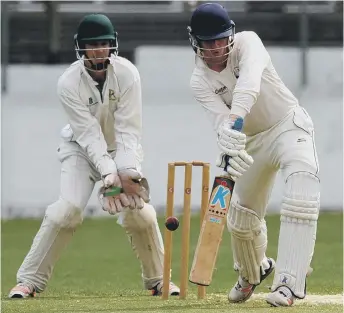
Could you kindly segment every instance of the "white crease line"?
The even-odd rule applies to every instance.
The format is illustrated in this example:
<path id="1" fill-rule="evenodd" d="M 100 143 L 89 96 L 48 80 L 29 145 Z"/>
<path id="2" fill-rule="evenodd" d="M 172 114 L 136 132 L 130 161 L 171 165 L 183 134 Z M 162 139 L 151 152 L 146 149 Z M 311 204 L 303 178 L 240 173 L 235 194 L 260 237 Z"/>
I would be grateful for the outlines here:
<path id="1" fill-rule="evenodd" d="M 344 298 L 342 294 L 330 295 L 322 295 L 311 294 L 307 295 L 306 295 L 305 299 L 299 300 L 294 302 L 294 305 L 311 304 L 335 304 L 339 305 L 342 304 L 343 306 L 343 302 Z M 268 294 L 269 293 L 257 293 L 252 296 L 251 300 L 265 300 Z"/>

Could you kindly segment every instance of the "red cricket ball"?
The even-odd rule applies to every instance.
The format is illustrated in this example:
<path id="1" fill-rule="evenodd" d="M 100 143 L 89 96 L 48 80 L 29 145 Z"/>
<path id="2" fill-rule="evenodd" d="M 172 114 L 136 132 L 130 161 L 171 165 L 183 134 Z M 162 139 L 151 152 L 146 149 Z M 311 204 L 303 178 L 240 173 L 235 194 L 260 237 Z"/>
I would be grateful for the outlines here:
<path id="1" fill-rule="evenodd" d="M 179 225 L 179 220 L 175 217 L 168 217 L 165 222 L 165 225 L 167 229 L 171 231 L 176 231 L 174 230 L 178 229 Z"/>

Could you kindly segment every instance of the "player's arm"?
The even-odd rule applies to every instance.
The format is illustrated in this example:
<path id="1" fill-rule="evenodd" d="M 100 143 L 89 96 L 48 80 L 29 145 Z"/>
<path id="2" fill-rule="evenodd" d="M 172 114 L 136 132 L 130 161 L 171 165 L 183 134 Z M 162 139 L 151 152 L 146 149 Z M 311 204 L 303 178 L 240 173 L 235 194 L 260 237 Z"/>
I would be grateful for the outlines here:
<path id="1" fill-rule="evenodd" d="M 115 160 L 118 170 L 132 168 L 136 169 L 137 165 L 137 150 L 141 141 L 142 131 L 142 102 L 141 81 L 137 71 L 131 83 L 121 94 L 117 109 L 114 114 L 115 122 L 114 129 L 115 127 L 116 149 L 116 155 Z"/>
<path id="2" fill-rule="evenodd" d="M 209 119 L 214 130 L 217 132 L 221 123 L 229 118 L 231 112 L 230 110 L 223 101 L 220 96 L 214 93 L 211 89 L 206 82 L 204 82 L 199 76 L 193 76 L 190 83 L 194 98 L 201 104 L 205 111 L 208 119 Z"/>
<path id="3" fill-rule="evenodd" d="M 214 128 L 217 134 L 217 142 L 221 152 L 216 162 L 217 166 L 224 169 L 232 178 L 234 180 L 239 177 L 252 165 L 253 161 L 252 157 L 247 154 L 245 150 L 246 136 L 234 127 L 235 122 L 238 117 L 231 114 L 231 110 L 226 106 L 219 95 L 213 93 L 209 86 L 199 77 L 193 77 L 191 81 L 191 86 L 195 99 L 202 105 L 211 121 Z"/>
<path id="4" fill-rule="evenodd" d="M 83 104 L 78 95 L 78 91 L 72 89 L 64 86 L 60 81 L 58 87 L 58 96 L 67 115 L 76 141 L 87 154 L 92 162 L 95 166 L 103 179 L 104 186 L 100 188 L 114 187 L 121 188 L 121 182 L 117 172 L 116 164 L 107 151 L 107 145 L 98 120 L 92 115 L 87 107 Z M 103 209 L 107 211 L 111 214 L 117 213 L 130 204 L 128 199 L 125 194 L 120 194 L 118 198 L 113 201 L 108 201 L 103 205 Z"/>
<path id="5" fill-rule="evenodd" d="M 146 202 L 149 202 L 149 187 L 147 181 L 138 170 L 137 151 L 139 147 L 142 135 L 142 102 L 141 81 L 138 71 L 135 69 L 133 73 L 133 80 L 123 92 L 120 99 L 117 109 L 114 114 L 115 124 L 116 152 L 115 160 L 123 187 L 124 192 L 132 196 L 128 199 L 134 202 L 130 205 L 133 207 L 142 208 L 143 204 L 141 198 Z"/>
<path id="6" fill-rule="evenodd" d="M 67 87 L 63 83 L 59 82 L 58 87 L 58 95 L 61 103 L 65 111 L 77 142 L 87 154 L 101 175 L 103 177 L 116 171 L 116 165 L 107 151 L 107 145 L 98 120 L 93 116 L 85 104 L 83 103 L 78 95 L 78 91 Z"/>
<path id="7" fill-rule="evenodd" d="M 239 58 L 239 77 L 233 92 L 233 96 L 231 114 L 234 116 L 244 118 L 250 111 L 257 100 L 260 90 L 261 80 L 263 72 L 267 66 L 270 59 L 269 55 L 260 38 L 255 32 L 248 31 L 243 34 L 244 37 L 238 42 Z"/>

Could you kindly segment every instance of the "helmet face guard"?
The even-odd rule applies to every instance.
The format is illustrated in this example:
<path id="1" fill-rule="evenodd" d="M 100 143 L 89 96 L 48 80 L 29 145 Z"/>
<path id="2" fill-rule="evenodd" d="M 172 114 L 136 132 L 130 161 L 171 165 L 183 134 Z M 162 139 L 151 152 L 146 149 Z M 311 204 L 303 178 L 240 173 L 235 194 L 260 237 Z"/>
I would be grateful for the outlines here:
<path id="1" fill-rule="evenodd" d="M 94 71 L 106 71 L 109 60 L 110 55 L 113 54 L 116 56 L 118 55 L 118 41 L 117 39 L 118 35 L 116 32 L 113 39 L 107 39 L 105 38 L 101 39 L 83 40 L 79 41 L 76 34 L 74 38 L 75 46 L 76 57 L 80 60 L 89 61 L 91 66 L 89 68 L 85 65 L 89 70 Z M 86 43 L 91 45 L 98 42 L 109 42 L 109 48 L 102 47 L 98 48 L 86 48 Z M 102 56 L 101 58 L 97 57 L 95 52 L 100 50 L 104 50 L 109 49 L 108 56 L 104 59 Z M 98 63 L 97 60 L 102 60 L 102 63 Z M 92 54 L 94 55 L 92 58 Z"/>
<path id="2" fill-rule="evenodd" d="M 118 33 L 115 31 L 112 23 L 107 16 L 100 14 L 90 14 L 83 18 L 78 27 L 77 33 L 74 37 L 75 50 L 77 59 L 85 61 L 84 64 L 86 68 L 92 71 L 106 71 L 109 63 L 109 58 L 111 54 L 118 55 Z M 103 50 L 108 49 L 108 53 L 106 57 L 97 57 L 97 51 Z M 110 43 L 108 47 L 104 47 L 95 44 L 106 42 Z M 96 46 L 92 48 L 86 48 L 87 44 Z M 104 62 L 99 62 L 100 59 Z"/>
<path id="3" fill-rule="evenodd" d="M 212 60 L 212 64 L 221 64 L 227 62 L 229 54 L 232 52 L 232 48 L 234 44 L 235 26 L 233 21 L 233 27 L 230 29 L 220 34 L 215 35 L 210 38 L 199 36 L 194 35 L 190 26 L 187 27 L 188 32 L 189 36 L 189 41 L 196 55 L 202 59 L 206 62 Z M 218 40 L 219 39 L 228 38 L 228 41 L 226 45 L 218 48 L 206 48 L 202 47 L 202 42 Z M 218 56 L 206 56 L 204 52 L 211 52 L 208 54 L 212 55 L 215 52 L 224 48 L 227 48 L 225 53 Z M 219 59 L 218 63 L 215 59 L 217 58 Z M 227 58 L 223 59 L 224 56 L 227 56 Z"/>
<path id="4" fill-rule="evenodd" d="M 226 62 L 234 44 L 235 28 L 235 23 L 230 19 L 226 10 L 224 7 L 216 3 L 206 3 L 198 6 L 191 17 L 191 22 L 187 29 L 190 43 L 197 56 L 201 57 L 205 62 L 209 61 L 213 64 L 220 64 Z M 204 48 L 202 44 L 203 42 L 219 40 L 219 39 L 228 38 L 228 41 L 226 45 L 218 48 Z M 223 50 L 225 47 L 226 53 L 219 55 L 215 55 L 218 50 Z M 227 55 L 227 58 L 222 58 Z M 218 59 L 218 62 L 215 60 Z"/>

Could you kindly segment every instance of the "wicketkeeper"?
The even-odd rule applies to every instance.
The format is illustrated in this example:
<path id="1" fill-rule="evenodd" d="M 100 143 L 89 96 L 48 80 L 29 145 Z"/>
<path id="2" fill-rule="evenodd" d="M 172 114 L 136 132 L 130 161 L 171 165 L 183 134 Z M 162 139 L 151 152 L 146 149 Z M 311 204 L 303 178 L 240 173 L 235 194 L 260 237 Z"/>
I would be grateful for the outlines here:
<path id="1" fill-rule="evenodd" d="M 118 35 L 109 19 L 103 14 L 86 15 L 79 25 L 75 38 L 75 49 L 78 60 L 65 71 L 58 81 L 58 96 L 70 122 L 61 132 L 63 141 L 58 149 L 58 156 L 61 163 L 61 183 L 59 199 L 47 207 L 43 221 L 30 249 L 17 273 L 17 284 L 9 293 L 9 298 L 25 298 L 45 289 L 63 249 L 70 241 L 76 229 L 82 222 L 83 211 L 87 204 L 97 181 L 102 181 L 103 185 L 99 193 L 102 199 L 103 209 L 118 216 L 118 222 L 128 235 L 133 249 L 141 263 L 144 288 L 152 291 L 152 295 L 160 295 L 162 289 L 163 261 L 164 249 L 161 234 L 158 226 L 155 209 L 148 203 L 150 199 L 148 183 L 141 173 L 141 165 L 143 154 L 141 145 L 142 117 L 141 80 L 137 69 L 129 60 L 118 56 Z M 102 193 L 108 187 L 122 188 L 124 193 L 113 197 L 103 198 Z M 179 295 L 179 288 L 170 281 L 169 291 L 171 295 Z"/>

